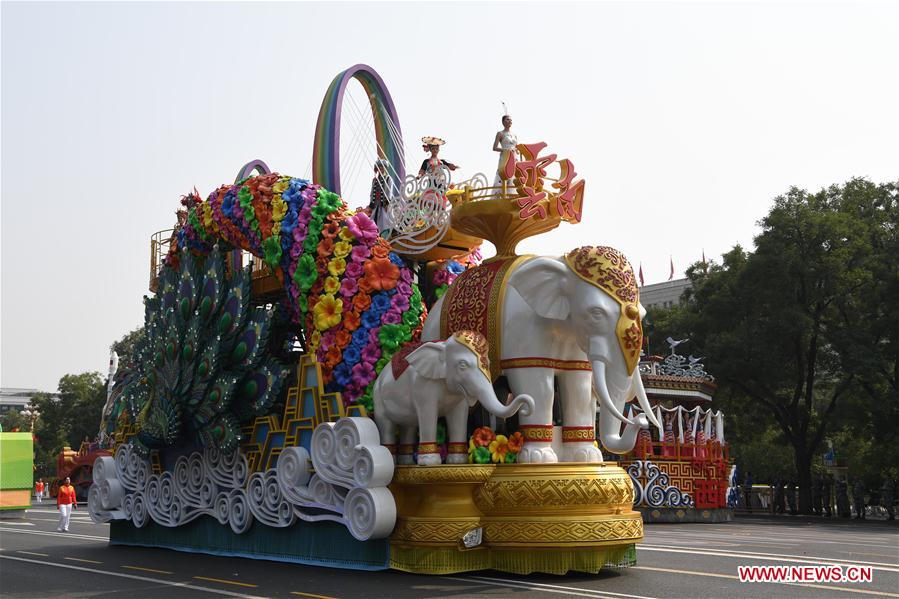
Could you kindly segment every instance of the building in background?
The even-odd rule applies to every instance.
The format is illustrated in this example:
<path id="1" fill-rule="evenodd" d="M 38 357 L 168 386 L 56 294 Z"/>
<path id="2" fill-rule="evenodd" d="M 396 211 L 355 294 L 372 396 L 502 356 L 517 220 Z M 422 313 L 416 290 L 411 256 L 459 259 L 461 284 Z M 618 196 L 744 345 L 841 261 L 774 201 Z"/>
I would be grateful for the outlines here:
<path id="1" fill-rule="evenodd" d="M 689 278 L 683 278 L 674 280 L 642 286 L 639 290 L 640 294 L 640 302 L 646 309 L 653 308 L 669 308 L 679 303 L 681 297 L 684 291 L 692 287 Z"/>
<path id="2" fill-rule="evenodd" d="M 10 411 L 22 411 L 29 404 L 32 397 L 37 394 L 42 393 L 39 389 L 18 388 L 4 387 L 0 389 L 0 414 L 4 414 Z M 52 392 L 50 395 L 58 399 L 58 394 Z"/>

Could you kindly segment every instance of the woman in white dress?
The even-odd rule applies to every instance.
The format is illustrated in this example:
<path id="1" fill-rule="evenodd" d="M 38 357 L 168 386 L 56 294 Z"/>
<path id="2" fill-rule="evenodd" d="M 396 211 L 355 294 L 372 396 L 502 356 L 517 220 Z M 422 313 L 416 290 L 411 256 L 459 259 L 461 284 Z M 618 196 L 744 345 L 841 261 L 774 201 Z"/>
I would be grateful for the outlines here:
<path id="1" fill-rule="evenodd" d="M 497 188 L 502 187 L 503 182 L 499 173 L 499 169 L 503 164 L 507 156 L 507 152 L 516 151 L 516 147 L 518 143 L 517 136 L 511 132 L 512 119 L 510 115 L 504 115 L 502 118 L 503 130 L 496 133 L 493 147 L 493 151 L 500 152 L 500 156 L 493 186 Z M 515 182 L 511 179 L 506 181 L 508 187 L 512 186 Z"/>

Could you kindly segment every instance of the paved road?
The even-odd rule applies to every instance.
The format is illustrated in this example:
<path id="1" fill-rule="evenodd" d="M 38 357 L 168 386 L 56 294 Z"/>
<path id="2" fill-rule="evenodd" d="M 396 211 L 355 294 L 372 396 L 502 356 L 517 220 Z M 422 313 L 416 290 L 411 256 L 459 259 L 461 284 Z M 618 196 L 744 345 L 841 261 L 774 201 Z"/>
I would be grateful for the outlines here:
<path id="1" fill-rule="evenodd" d="M 647 525 L 645 542 L 638 546 L 638 566 L 620 571 L 560 577 L 546 575 L 514 576 L 493 572 L 444 576 L 422 576 L 393 572 L 357 572 L 247 559 L 219 557 L 155 549 L 107 546 L 108 526 L 92 524 L 84 510 L 74 512 L 69 534 L 56 533 L 56 511 L 46 504 L 30 509 L 25 520 L 0 520 L 0 594 L 4 597 L 111 597 L 179 599 L 189 597 L 301 597 L 324 599 L 339 597 L 515 597 L 521 599 L 561 595 L 616 599 L 711 597 L 793 598 L 899 597 L 899 527 L 896 523 L 812 522 L 797 520 L 740 519 L 733 523 L 718 525 Z M 739 583 L 737 565 L 807 565 L 827 563 L 872 565 L 874 581 L 867 584 L 822 583 L 809 584 Z"/>

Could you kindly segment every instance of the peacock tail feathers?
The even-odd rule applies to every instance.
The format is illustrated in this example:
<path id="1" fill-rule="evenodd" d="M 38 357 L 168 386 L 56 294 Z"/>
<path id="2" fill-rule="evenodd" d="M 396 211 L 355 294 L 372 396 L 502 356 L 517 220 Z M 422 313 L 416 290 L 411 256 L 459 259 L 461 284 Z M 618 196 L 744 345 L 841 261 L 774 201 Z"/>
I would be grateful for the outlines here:
<path id="1" fill-rule="evenodd" d="M 157 295 L 145 301 L 145 337 L 135 347 L 128 369 L 117 379 L 113 390 L 138 431 L 133 444 L 140 452 L 181 445 L 212 446 L 223 452 L 232 452 L 240 441 L 240 424 L 256 415 L 264 414 L 276 400 L 289 370 L 269 353 L 268 344 L 274 311 L 262 307 L 252 308 L 250 302 L 250 274 L 248 269 L 238 270 L 226 275 L 226 255 L 214 245 L 206 256 L 194 256 L 185 250 L 176 266 L 165 266 L 160 275 Z"/>

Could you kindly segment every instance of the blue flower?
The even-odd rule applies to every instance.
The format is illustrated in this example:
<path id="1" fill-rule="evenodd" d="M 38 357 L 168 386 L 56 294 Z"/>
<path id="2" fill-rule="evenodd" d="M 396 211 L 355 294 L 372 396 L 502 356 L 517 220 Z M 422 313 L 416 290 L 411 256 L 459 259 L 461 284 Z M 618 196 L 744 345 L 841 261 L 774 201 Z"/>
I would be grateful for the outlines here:
<path id="1" fill-rule="evenodd" d="M 466 269 L 463 265 L 456 261 L 451 261 L 447 264 L 446 269 L 453 274 L 457 275 L 463 272 Z"/>
<path id="2" fill-rule="evenodd" d="M 400 267 L 406 267 L 404 262 L 395 252 L 389 252 L 389 260 L 394 264 Z"/>
<path id="3" fill-rule="evenodd" d="M 371 307 L 370 309 L 382 314 L 388 310 L 391 304 L 389 295 L 384 292 L 380 292 L 372 296 Z"/>
<path id="4" fill-rule="evenodd" d="M 357 348 L 361 351 L 367 344 L 369 339 L 369 333 L 367 328 L 358 328 L 352 335 L 352 340 L 351 345 Z"/>
<path id="5" fill-rule="evenodd" d="M 370 329 L 379 325 L 380 325 L 381 314 L 373 309 L 368 309 L 362 316 L 361 321 L 363 325 L 366 329 Z"/>
<path id="6" fill-rule="evenodd" d="M 352 345 L 348 345 L 344 350 L 343 357 L 345 362 L 338 367 L 346 365 L 348 366 L 352 366 L 359 362 L 361 358 L 361 351 Z"/>
<path id="7" fill-rule="evenodd" d="M 335 382 L 342 388 L 346 387 L 351 381 L 351 366 L 347 362 L 343 362 L 333 369 L 333 375 L 334 377 L 333 382 Z M 357 358 L 356 362 L 358 362 Z"/>

